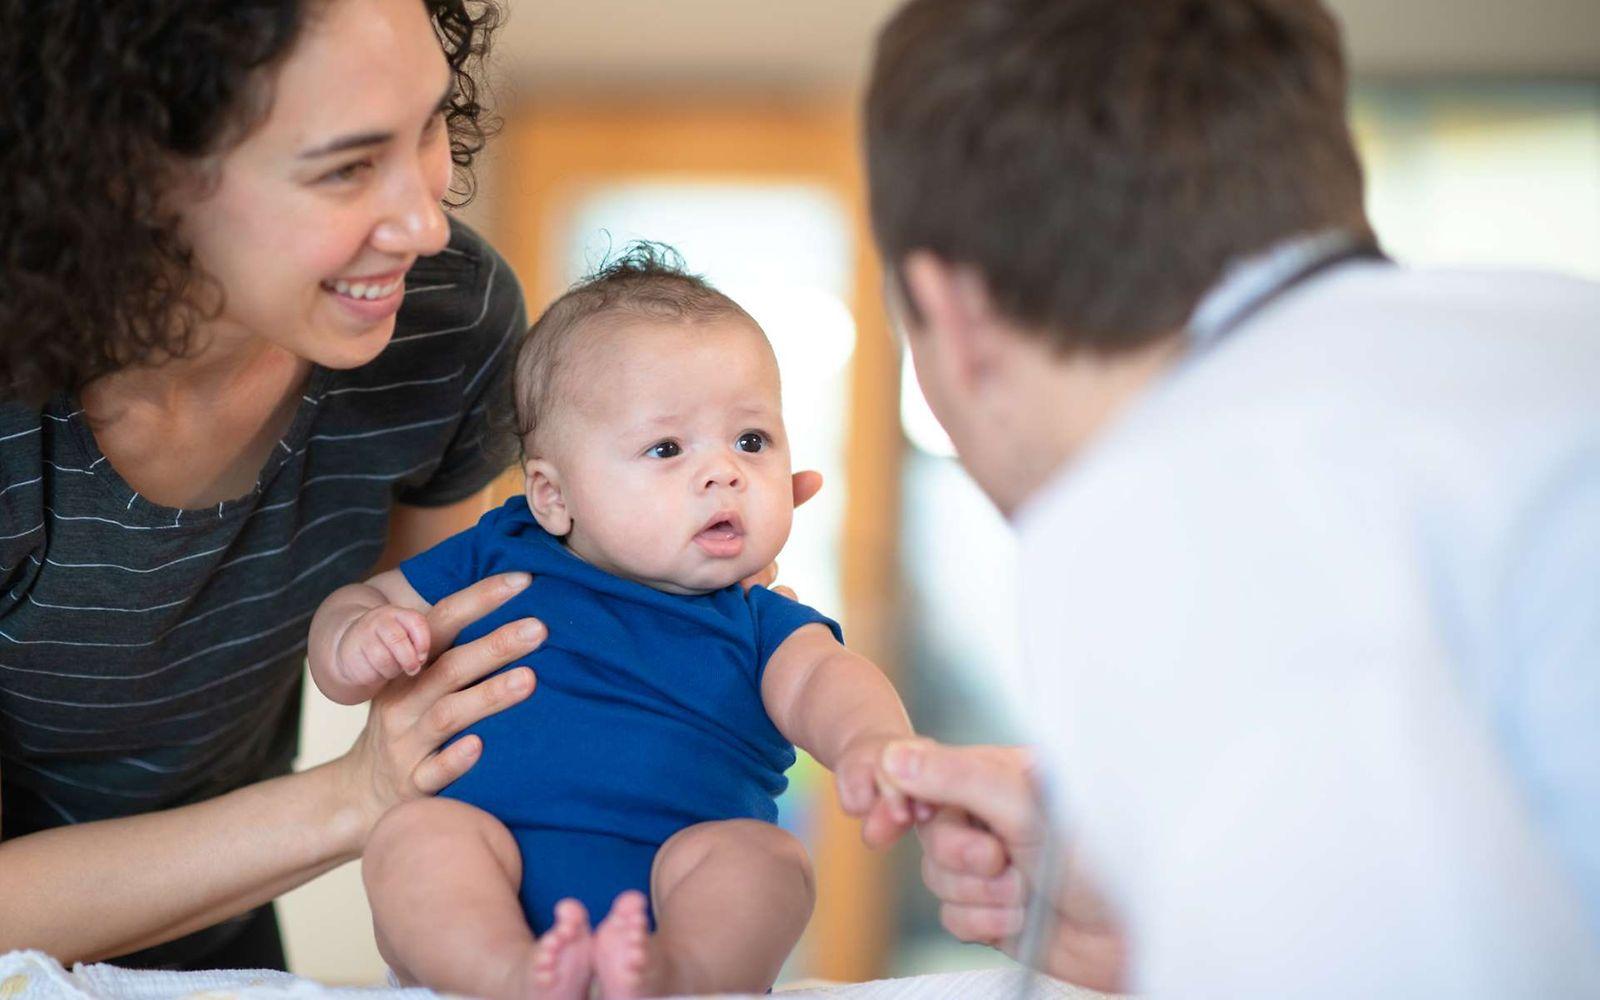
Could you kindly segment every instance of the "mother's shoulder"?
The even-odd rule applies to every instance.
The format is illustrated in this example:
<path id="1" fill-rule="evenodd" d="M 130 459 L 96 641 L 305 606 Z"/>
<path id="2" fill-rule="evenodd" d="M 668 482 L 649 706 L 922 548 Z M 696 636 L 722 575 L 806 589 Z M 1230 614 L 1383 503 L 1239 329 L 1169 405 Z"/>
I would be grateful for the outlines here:
<path id="1" fill-rule="evenodd" d="M 459 218 L 448 216 L 450 234 L 447 246 L 437 254 L 419 258 L 408 275 L 408 286 L 420 279 L 447 278 L 472 282 L 482 282 L 494 271 L 506 267 L 504 259 L 485 237 Z"/>

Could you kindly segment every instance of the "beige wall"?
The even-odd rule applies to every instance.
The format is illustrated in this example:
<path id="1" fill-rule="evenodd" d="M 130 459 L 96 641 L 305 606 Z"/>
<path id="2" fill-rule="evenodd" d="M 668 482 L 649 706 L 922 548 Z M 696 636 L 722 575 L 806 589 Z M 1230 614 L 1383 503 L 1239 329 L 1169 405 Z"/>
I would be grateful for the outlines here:
<path id="1" fill-rule="evenodd" d="M 370 913 L 360 881 L 359 866 L 352 862 L 283 897 L 278 904 L 291 971 L 330 984 L 368 985 L 382 982 L 386 971 L 373 940 Z M 321 695 L 307 678 L 304 706 L 300 763 L 302 769 L 330 760 L 351 747 L 366 718 L 366 706 L 338 706 Z"/>

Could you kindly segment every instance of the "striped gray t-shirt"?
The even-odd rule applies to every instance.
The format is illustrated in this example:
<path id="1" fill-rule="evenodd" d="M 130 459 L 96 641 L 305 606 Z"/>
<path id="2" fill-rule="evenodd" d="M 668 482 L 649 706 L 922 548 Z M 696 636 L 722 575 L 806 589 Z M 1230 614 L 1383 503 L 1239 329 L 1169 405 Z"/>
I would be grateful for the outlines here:
<path id="1" fill-rule="evenodd" d="M 375 360 L 353 371 L 313 370 L 293 422 L 248 495 L 207 509 L 173 509 L 139 497 L 102 456 L 74 398 L 61 393 L 41 411 L 0 404 L 0 835 L 8 838 L 63 824 L 141 813 L 205 799 L 288 770 L 295 752 L 303 661 L 311 615 L 332 589 L 367 576 L 383 546 L 391 504 L 443 505 L 475 494 L 510 462 L 506 438 L 486 418 L 504 404 L 504 378 L 526 319 L 520 289 L 504 261 L 469 229 L 455 223 L 448 249 L 411 269 L 393 341 Z"/>

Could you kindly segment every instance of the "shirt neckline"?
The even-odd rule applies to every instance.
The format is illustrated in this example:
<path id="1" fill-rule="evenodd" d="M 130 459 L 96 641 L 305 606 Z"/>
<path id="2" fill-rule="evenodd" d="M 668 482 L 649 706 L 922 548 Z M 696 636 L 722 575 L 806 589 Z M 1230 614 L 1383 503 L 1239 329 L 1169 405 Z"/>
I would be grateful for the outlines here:
<path id="1" fill-rule="evenodd" d="M 259 470 L 254 485 L 240 496 L 203 507 L 175 507 L 154 502 L 132 488 L 101 451 L 84 413 L 80 395 L 75 391 L 56 394 L 53 408 L 62 411 L 55 419 L 64 421 L 75 444 L 87 463 L 80 472 L 89 472 L 123 509 L 157 521 L 166 520 L 172 526 L 188 523 L 199 523 L 202 519 L 225 520 L 242 511 L 253 510 L 265 488 L 289 460 L 302 452 L 333 374 L 331 370 L 313 363 L 309 374 L 298 390 L 301 396 L 290 424 Z"/>

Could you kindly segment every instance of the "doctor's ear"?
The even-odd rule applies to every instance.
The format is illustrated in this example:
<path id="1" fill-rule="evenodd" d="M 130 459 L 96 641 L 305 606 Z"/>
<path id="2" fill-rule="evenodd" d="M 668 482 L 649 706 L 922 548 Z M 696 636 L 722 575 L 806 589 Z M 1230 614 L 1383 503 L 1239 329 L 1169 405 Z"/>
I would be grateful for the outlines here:
<path id="1" fill-rule="evenodd" d="M 970 265 L 954 264 L 929 251 L 919 250 L 908 254 L 900 266 L 911 315 L 909 337 L 931 337 L 963 376 L 974 377 L 983 374 L 991 366 L 996 343 L 993 336 L 1003 325 L 983 276 Z"/>
<path id="2" fill-rule="evenodd" d="M 553 464 L 543 459 L 529 459 L 525 464 L 525 494 L 531 510 L 538 523 L 553 536 L 564 537 L 572 529 L 572 518 L 567 506 L 560 482 L 559 473 Z"/>

